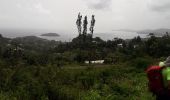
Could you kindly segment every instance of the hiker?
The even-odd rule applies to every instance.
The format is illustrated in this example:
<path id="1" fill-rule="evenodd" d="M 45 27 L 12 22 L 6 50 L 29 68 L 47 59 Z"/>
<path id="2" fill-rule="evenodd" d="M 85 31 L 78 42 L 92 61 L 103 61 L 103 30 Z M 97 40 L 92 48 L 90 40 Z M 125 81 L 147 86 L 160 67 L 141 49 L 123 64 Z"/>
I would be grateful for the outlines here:
<path id="1" fill-rule="evenodd" d="M 170 56 L 165 60 L 167 61 L 161 62 L 160 61 L 159 66 L 162 67 L 162 72 L 161 70 L 162 74 L 162 78 L 164 90 L 164 93 L 159 95 L 156 95 L 156 100 L 170 100 Z"/>
<path id="2" fill-rule="evenodd" d="M 156 100 L 170 100 L 170 55 L 164 62 L 160 62 L 159 65 L 160 66 L 152 66 L 148 68 L 146 72 L 147 72 L 147 74 L 149 81 L 149 89 L 155 96 L 156 94 Z"/>

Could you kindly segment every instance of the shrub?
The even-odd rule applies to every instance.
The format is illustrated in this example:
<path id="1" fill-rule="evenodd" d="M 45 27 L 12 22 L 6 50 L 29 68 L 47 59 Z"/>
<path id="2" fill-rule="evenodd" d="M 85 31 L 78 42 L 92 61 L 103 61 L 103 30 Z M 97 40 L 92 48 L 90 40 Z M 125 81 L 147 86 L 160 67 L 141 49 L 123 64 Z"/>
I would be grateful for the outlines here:
<path id="1" fill-rule="evenodd" d="M 137 58 L 135 59 L 130 62 L 132 66 L 136 67 L 134 68 L 145 69 L 153 63 L 153 60 L 150 58 Z"/>

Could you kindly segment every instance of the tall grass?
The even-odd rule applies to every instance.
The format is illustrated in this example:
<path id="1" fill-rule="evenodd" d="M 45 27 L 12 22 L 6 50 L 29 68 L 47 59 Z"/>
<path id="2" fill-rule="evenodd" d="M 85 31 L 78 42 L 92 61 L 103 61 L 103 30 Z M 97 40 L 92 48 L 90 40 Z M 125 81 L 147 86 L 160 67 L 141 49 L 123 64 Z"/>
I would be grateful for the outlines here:
<path id="1" fill-rule="evenodd" d="M 74 67 L 74 65 L 66 66 L 62 68 L 58 68 L 55 66 L 50 65 L 46 66 L 30 66 L 14 68 L 10 68 L 4 67 L 0 69 L 1 73 L 0 89 L 1 89 L 0 96 L 0 100 L 155 100 L 151 93 L 148 92 L 147 88 L 147 80 L 146 75 L 143 70 L 140 69 L 135 66 L 131 65 L 127 65 L 127 64 L 111 65 L 102 65 L 82 66 L 78 66 Z"/>

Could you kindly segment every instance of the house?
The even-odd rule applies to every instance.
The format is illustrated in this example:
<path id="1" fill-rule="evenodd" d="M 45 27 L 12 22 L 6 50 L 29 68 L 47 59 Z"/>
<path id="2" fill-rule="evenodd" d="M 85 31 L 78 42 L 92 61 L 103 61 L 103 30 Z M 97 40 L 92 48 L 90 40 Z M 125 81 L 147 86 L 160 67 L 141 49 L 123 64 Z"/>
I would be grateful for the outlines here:
<path id="1" fill-rule="evenodd" d="M 123 45 L 122 43 L 118 44 L 117 43 L 117 47 L 121 47 L 122 49 Z"/>
<path id="2" fill-rule="evenodd" d="M 91 64 L 103 64 L 104 62 L 104 60 L 97 60 L 93 61 L 90 61 Z M 89 64 L 89 61 L 85 61 L 85 64 Z"/>

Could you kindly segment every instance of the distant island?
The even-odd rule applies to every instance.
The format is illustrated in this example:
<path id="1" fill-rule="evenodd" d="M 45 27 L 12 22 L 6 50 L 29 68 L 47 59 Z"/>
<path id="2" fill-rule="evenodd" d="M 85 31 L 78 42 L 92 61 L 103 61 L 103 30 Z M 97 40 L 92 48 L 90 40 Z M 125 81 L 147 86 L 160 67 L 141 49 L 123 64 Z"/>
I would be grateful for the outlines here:
<path id="1" fill-rule="evenodd" d="M 163 36 L 163 35 L 168 33 L 169 35 L 170 33 L 170 29 L 166 28 L 162 28 L 158 29 L 150 29 L 140 30 L 126 29 L 122 29 L 112 30 L 115 31 L 119 31 L 132 32 L 137 32 L 139 34 L 147 34 L 154 33 L 154 35 L 159 36 Z"/>
<path id="2" fill-rule="evenodd" d="M 56 33 L 46 33 L 41 35 L 42 36 L 51 36 L 49 37 L 54 36 L 59 37 L 60 35 Z"/>

